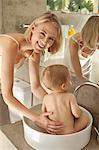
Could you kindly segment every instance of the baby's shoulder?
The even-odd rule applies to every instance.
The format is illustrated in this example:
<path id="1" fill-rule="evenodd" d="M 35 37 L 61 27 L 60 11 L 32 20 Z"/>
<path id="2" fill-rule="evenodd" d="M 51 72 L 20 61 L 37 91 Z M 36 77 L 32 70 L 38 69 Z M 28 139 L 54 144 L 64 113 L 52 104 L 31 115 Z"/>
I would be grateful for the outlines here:
<path id="1" fill-rule="evenodd" d="M 46 100 L 52 97 L 52 95 L 50 94 L 46 94 L 43 99 L 44 100 Z"/>
<path id="2" fill-rule="evenodd" d="M 57 96 L 53 94 L 46 94 L 43 99 L 44 102 L 50 101 L 51 103 L 54 99 L 54 102 L 57 98 Z"/>
<path id="3" fill-rule="evenodd" d="M 69 92 L 65 92 L 64 95 L 71 96 L 75 95 L 74 94 Z"/>
<path id="4" fill-rule="evenodd" d="M 66 97 L 70 99 L 73 98 L 71 99 L 75 98 L 75 95 L 72 93 L 68 93 L 70 92 L 66 93 L 65 93 L 64 97 L 66 98 Z"/>

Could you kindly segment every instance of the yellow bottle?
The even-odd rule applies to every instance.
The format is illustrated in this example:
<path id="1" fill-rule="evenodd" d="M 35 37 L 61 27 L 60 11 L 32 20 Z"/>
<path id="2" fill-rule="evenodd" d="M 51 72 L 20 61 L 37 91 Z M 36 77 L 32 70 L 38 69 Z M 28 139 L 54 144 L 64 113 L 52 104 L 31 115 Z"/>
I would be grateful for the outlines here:
<path id="1" fill-rule="evenodd" d="M 73 26 L 74 25 L 71 25 L 68 32 L 68 37 L 69 37 L 75 34 L 76 32 Z"/>

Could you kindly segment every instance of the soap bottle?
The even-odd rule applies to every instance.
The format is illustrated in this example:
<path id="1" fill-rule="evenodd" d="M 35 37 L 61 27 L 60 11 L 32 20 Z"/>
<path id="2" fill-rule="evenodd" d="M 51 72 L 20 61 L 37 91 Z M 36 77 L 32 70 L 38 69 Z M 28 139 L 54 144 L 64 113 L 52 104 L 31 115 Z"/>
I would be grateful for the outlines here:
<path id="1" fill-rule="evenodd" d="M 68 36 L 69 37 L 75 34 L 76 32 L 73 25 L 72 25 L 69 27 Z"/>

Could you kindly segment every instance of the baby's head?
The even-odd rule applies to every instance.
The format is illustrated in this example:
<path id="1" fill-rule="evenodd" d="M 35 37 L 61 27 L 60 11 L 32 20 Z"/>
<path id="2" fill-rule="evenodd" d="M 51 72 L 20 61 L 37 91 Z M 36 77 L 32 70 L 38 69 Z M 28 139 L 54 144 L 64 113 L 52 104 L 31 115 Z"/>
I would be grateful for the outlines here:
<path id="1" fill-rule="evenodd" d="M 47 69 L 46 67 L 42 75 L 42 81 L 44 85 L 47 89 L 49 89 L 53 91 L 54 90 L 67 91 L 69 88 L 71 83 L 70 76 L 69 72 L 66 66 L 57 64 L 55 65 L 48 66 Z"/>

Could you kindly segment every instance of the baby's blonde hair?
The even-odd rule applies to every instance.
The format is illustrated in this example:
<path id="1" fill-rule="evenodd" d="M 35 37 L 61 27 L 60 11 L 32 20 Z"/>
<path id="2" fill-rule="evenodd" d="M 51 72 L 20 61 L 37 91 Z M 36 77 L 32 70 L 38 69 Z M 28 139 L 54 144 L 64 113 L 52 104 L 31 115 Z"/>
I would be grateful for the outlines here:
<path id="1" fill-rule="evenodd" d="M 47 87 L 49 89 L 53 89 L 56 88 L 54 89 L 61 87 L 64 82 L 65 84 L 69 75 L 69 72 L 66 66 L 58 64 L 49 66 L 47 68 L 46 67 L 42 75 L 42 81 L 46 88 Z"/>
<path id="2" fill-rule="evenodd" d="M 97 41 L 99 36 L 99 16 L 91 16 L 86 23 L 83 28 L 81 32 L 82 36 L 82 40 L 85 42 L 88 47 L 93 49 L 96 48 Z"/>
<path id="3" fill-rule="evenodd" d="M 61 45 L 62 41 L 62 35 L 61 26 L 56 15 L 50 12 L 47 12 L 45 13 L 39 17 L 34 20 L 30 25 L 26 31 L 25 34 L 26 39 L 29 41 L 30 38 L 33 25 L 37 26 L 44 23 L 50 22 L 54 23 L 55 26 L 57 30 L 58 34 L 56 39 L 54 43 L 48 50 L 48 52 L 52 53 L 52 54 L 57 52 L 59 49 Z"/>

